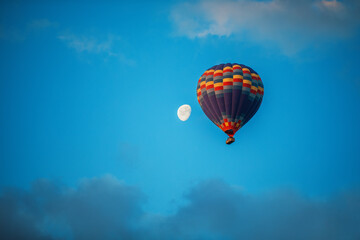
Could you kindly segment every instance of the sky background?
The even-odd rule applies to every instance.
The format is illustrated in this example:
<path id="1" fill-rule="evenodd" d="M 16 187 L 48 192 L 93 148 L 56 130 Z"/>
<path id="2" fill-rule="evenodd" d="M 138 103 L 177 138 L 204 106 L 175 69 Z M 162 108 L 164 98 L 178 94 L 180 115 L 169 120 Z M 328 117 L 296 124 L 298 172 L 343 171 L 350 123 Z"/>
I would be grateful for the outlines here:
<path id="1" fill-rule="evenodd" d="M 360 62 L 360 5 L 358 1 L 292 1 L 280 0 L 258 1 L 243 0 L 209 1 L 198 1 L 106 2 L 86 1 L 1 1 L 0 9 L 0 237 L 10 239 L 263 239 L 360 239 L 360 210 L 360 75 L 358 70 Z M 235 136 L 236 142 L 229 146 L 225 144 L 227 136 L 207 119 L 197 102 L 196 85 L 203 72 L 214 65 L 228 62 L 248 65 L 258 72 L 264 84 L 264 99 L 258 112 Z M 181 104 L 191 104 L 192 113 L 188 121 L 181 122 L 175 113 Z"/>

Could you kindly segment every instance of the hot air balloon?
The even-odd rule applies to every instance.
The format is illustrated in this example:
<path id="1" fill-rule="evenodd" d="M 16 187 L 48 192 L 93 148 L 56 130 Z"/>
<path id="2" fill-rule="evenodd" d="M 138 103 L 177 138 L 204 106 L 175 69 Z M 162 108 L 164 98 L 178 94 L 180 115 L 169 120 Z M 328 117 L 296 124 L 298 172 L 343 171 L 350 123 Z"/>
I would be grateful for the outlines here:
<path id="1" fill-rule="evenodd" d="M 242 64 L 235 64 L 228 63 L 216 65 L 208 69 L 200 78 L 197 85 L 197 99 L 203 111 L 210 120 L 229 136 L 225 144 L 230 144 L 235 141 L 234 134 L 252 118 L 259 108 L 263 99 L 264 87 L 261 79 L 257 73 L 251 68 Z"/>

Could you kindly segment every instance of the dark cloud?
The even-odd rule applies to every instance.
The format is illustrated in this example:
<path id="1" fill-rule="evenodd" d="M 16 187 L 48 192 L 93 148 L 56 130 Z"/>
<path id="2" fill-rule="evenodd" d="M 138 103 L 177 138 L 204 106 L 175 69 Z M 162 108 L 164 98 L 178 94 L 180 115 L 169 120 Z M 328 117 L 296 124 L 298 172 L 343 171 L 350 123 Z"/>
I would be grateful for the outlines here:
<path id="1" fill-rule="evenodd" d="M 189 191 L 185 196 L 188 201 L 187 206 L 181 206 L 175 214 L 166 216 L 146 212 L 141 209 L 145 199 L 144 195 L 136 188 L 129 186 L 110 176 L 84 180 L 74 189 L 45 180 L 36 181 L 29 191 L 12 189 L 4 190 L 0 197 L 0 239 L 181 239 L 316 239 L 360 239 L 360 193 L 356 191 L 350 191 L 327 200 L 315 200 L 306 198 L 290 191 L 282 191 L 261 195 L 245 195 L 238 187 L 229 185 L 219 180 L 212 180 L 201 183 Z"/>
<path id="2" fill-rule="evenodd" d="M 133 187 L 128 186 L 119 181 L 115 178 L 107 175 L 106 177 L 83 180 L 77 189 L 73 189 L 50 182 L 45 180 L 41 180 L 34 183 L 30 191 L 4 191 L 0 199 L 0 239 L 46 239 L 46 234 L 59 238 L 90 239 L 119 239 L 119 235 L 124 239 L 131 239 L 131 237 L 136 235 L 136 229 L 139 219 L 143 214 L 141 207 L 144 197 L 140 191 Z"/>
<path id="3" fill-rule="evenodd" d="M 43 213 L 35 199 L 28 193 L 23 191 L 18 191 L 11 189 L 13 190 L 6 190 L 2 195 L 0 199 L 0 239 L 16 240 L 17 239 L 30 239 L 28 240 L 37 239 L 52 239 L 50 237 L 40 231 L 37 227 L 38 221 L 44 217 Z"/>
<path id="4" fill-rule="evenodd" d="M 187 196 L 190 203 L 188 206 L 180 208 L 176 215 L 168 218 L 166 222 L 169 235 L 174 232 L 181 239 L 359 239 L 360 235 L 360 218 L 358 214 L 360 210 L 360 192 L 352 192 L 327 201 L 316 201 L 305 198 L 291 191 L 283 191 L 260 196 L 253 196 L 245 195 L 239 190 L 220 181 L 209 181 L 201 184 L 192 190 Z"/>

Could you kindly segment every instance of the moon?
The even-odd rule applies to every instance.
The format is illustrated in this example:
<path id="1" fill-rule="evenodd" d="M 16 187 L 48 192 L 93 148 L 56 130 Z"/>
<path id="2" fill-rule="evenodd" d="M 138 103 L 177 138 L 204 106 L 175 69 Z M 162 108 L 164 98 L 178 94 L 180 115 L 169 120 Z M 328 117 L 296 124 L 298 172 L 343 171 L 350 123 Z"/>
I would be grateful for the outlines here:
<path id="1" fill-rule="evenodd" d="M 181 121 L 185 121 L 189 118 L 191 113 L 191 109 L 190 105 L 186 104 L 185 104 L 181 106 L 180 106 L 177 111 L 177 115 L 178 117 Z"/>

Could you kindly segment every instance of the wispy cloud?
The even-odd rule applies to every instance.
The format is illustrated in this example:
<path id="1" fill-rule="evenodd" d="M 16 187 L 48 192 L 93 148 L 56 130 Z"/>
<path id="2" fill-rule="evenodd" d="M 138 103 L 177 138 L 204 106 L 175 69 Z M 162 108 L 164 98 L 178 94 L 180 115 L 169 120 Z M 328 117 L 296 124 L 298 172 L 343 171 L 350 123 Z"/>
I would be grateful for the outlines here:
<path id="1" fill-rule="evenodd" d="M 57 23 L 55 22 L 53 22 L 47 19 L 36 19 L 38 20 L 34 20 L 28 23 L 28 29 L 32 30 L 39 29 L 45 29 L 51 27 L 57 26 Z"/>
<path id="2" fill-rule="evenodd" d="M 73 34 L 67 34 L 65 35 L 59 35 L 58 38 L 63 41 L 67 43 L 67 44 L 70 48 L 74 48 L 77 52 L 101 53 L 107 53 L 110 55 L 114 54 L 111 51 L 112 46 L 113 42 L 113 37 L 108 37 L 106 40 L 102 41 L 99 40 L 94 37 L 82 36 L 77 36 Z"/>
<path id="3" fill-rule="evenodd" d="M 115 59 L 120 62 L 130 66 L 135 66 L 136 62 L 132 59 L 128 58 L 123 52 L 122 44 L 124 43 L 122 37 L 112 34 L 103 35 L 99 34 L 97 35 L 79 34 L 70 32 L 62 29 L 62 27 L 56 22 L 44 18 L 42 19 L 34 19 L 23 25 L 15 27 L 10 25 L 6 26 L 0 23 L 0 39 L 10 41 L 22 42 L 38 33 L 46 33 L 53 39 L 58 39 L 65 43 L 69 48 L 73 49 L 80 54 L 85 54 L 100 55 L 104 60 Z"/>
<path id="4" fill-rule="evenodd" d="M 271 41 L 278 44 L 286 52 L 290 53 L 298 51 L 304 47 L 317 41 L 327 41 L 335 39 L 344 39 L 354 34 L 360 23 L 360 2 L 356 0 L 343 1 L 311 0 L 294 1 L 282 0 L 259 1 L 243 0 L 236 1 L 232 0 L 219 1 L 213 0 L 202 0 L 195 3 L 184 3 L 174 6 L 171 13 L 171 18 L 175 26 L 177 35 L 187 36 L 192 39 L 197 38 L 203 38 L 212 35 L 226 37 L 235 35 L 244 39 L 263 43 L 267 41 Z"/>
<path id="5" fill-rule="evenodd" d="M 360 239 L 360 218 L 357 213 L 360 212 L 360 191 L 350 191 L 322 201 L 312 200 L 290 191 L 281 191 L 260 195 L 246 195 L 239 187 L 234 187 L 219 180 L 204 181 L 190 190 L 185 196 L 189 203 L 185 206 L 181 206 L 175 214 L 169 215 L 161 215 L 144 211 L 142 207 L 146 199 L 144 195 L 138 188 L 128 185 L 109 175 L 101 178 L 84 179 L 75 189 L 43 179 L 35 182 L 29 191 L 11 188 L 4 190 L 0 196 L 0 239 L 7 239 L 151 239 L 161 240 L 170 239 L 309 239 Z"/>
<path id="6" fill-rule="evenodd" d="M 120 40 L 121 42 L 121 37 L 109 34 L 106 38 L 101 38 L 93 36 L 83 35 L 78 35 L 71 33 L 61 34 L 57 38 L 66 43 L 69 48 L 75 49 L 76 52 L 81 53 L 99 54 L 103 54 L 108 57 L 114 57 L 120 60 L 120 61 L 129 65 L 134 65 L 135 61 L 128 58 L 119 50 Z"/>
<path id="7" fill-rule="evenodd" d="M 18 41 L 20 42 L 25 40 L 31 36 L 32 34 L 40 32 L 40 31 L 49 30 L 50 28 L 57 27 L 58 23 L 51 21 L 47 19 L 36 19 L 31 21 L 26 24 L 18 26 L 0 24 L 0 39 L 11 41 Z"/>

